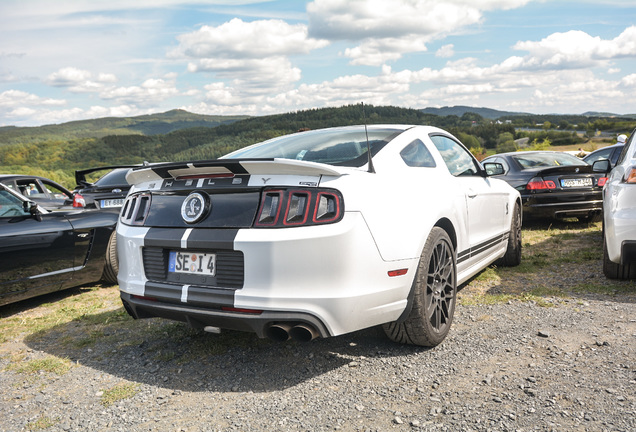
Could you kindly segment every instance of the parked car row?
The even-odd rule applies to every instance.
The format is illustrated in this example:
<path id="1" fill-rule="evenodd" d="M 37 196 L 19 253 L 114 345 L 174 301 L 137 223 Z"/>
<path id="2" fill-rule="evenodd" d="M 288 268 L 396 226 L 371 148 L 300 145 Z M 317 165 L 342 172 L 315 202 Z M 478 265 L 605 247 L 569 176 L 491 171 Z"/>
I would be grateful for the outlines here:
<path id="1" fill-rule="evenodd" d="M 522 251 L 521 230 L 523 218 L 577 218 L 588 222 L 603 219 L 604 245 L 603 269 L 608 278 L 636 278 L 636 145 L 632 136 L 614 160 L 618 145 L 589 154 L 585 161 L 561 152 L 520 152 L 492 155 L 479 163 L 459 140 L 441 129 L 424 126 L 378 125 L 321 129 L 291 134 L 247 147 L 216 160 L 104 167 L 76 171 L 77 187 L 71 192 L 44 177 L 0 175 L 0 305 L 48 292 L 102 279 L 119 284 L 125 310 L 134 318 L 164 317 L 213 332 L 229 329 L 248 331 L 279 341 L 335 336 L 381 324 L 391 341 L 433 347 L 444 340 L 452 324 L 458 286 L 494 262 L 500 265 L 519 265 Z M 108 172 L 92 184 L 86 177 L 102 169 Z"/>

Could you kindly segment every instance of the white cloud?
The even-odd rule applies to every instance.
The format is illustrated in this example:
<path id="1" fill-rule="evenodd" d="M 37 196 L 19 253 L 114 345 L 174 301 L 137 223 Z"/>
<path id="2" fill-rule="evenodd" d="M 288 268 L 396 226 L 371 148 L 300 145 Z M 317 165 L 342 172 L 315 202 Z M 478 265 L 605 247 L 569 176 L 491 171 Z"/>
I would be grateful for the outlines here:
<path id="1" fill-rule="evenodd" d="M 107 89 L 100 93 L 101 98 L 107 100 L 115 100 L 123 104 L 127 104 L 137 106 L 156 104 L 166 99 L 179 94 L 174 82 L 161 79 L 148 79 L 138 86 L 116 87 Z"/>
<path id="2" fill-rule="evenodd" d="M 47 106 L 62 106 L 66 104 L 66 100 L 47 98 L 43 98 L 33 94 L 17 90 L 8 90 L 0 93 L 0 108 L 15 107 L 15 108 L 27 106 L 38 106 L 42 105 Z"/>
<path id="3" fill-rule="evenodd" d="M 446 44 L 448 45 L 444 45 L 437 50 L 435 54 L 438 57 L 444 58 L 448 58 L 453 57 L 455 53 L 454 50 L 454 45 L 452 44 Z"/>
<path id="4" fill-rule="evenodd" d="M 170 52 L 170 56 L 176 57 L 199 58 L 231 58 L 235 59 L 272 57 L 284 55 L 305 54 L 314 49 L 326 46 L 328 41 L 309 38 L 306 26 L 301 24 L 291 25 L 281 20 L 265 20 L 250 22 L 245 22 L 237 18 L 235 18 L 217 27 L 203 26 L 197 31 L 181 35 L 177 37 L 180 43 L 179 47 Z"/>
<path id="5" fill-rule="evenodd" d="M 293 83 L 301 79 L 301 70 L 291 64 L 288 56 L 306 54 L 315 49 L 325 47 L 329 42 L 308 37 L 307 26 L 300 24 L 292 25 L 280 20 L 263 20 L 248 22 L 236 18 L 217 27 L 203 26 L 197 31 L 178 36 L 179 46 L 168 53 L 169 58 L 186 58 L 192 60 L 188 65 L 188 72 L 204 72 L 213 73 L 218 80 L 230 80 L 247 98 L 254 94 L 285 90 Z"/>
<path id="6" fill-rule="evenodd" d="M 456 0 L 391 0 L 352 0 L 345 2 L 338 0 L 315 0 L 307 5 L 310 36 L 332 40 L 346 40 L 360 43 L 361 45 L 345 50 L 345 56 L 351 58 L 352 64 L 379 65 L 387 61 L 399 59 L 404 53 L 425 51 L 427 43 L 464 29 L 481 21 L 483 11 L 497 9 L 508 9 L 522 6 L 531 0 L 492 0 L 488 1 Z M 378 49 L 391 46 L 392 50 Z"/>
<path id="7" fill-rule="evenodd" d="M 46 78 L 45 83 L 54 87 L 61 87 L 66 88 L 70 91 L 76 93 L 98 92 L 103 89 L 105 84 L 115 83 L 117 80 L 113 74 L 99 73 L 94 81 L 93 74 L 89 71 L 80 69 L 73 67 L 65 67 L 51 74 Z"/>
<path id="8" fill-rule="evenodd" d="M 608 60 L 636 56 L 636 26 L 630 26 L 617 37 L 611 40 L 604 40 L 597 36 L 592 36 L 582 31 L 575 30 L 563 33 L 555 33 L 539 41 L 525 41 L 516 43 L 513 48 L 519 50 L 528 51 L 529 55 L 525 57 L 526 68 L 537 69 L 575 69 L 599 65 L 599 63 Z"/>

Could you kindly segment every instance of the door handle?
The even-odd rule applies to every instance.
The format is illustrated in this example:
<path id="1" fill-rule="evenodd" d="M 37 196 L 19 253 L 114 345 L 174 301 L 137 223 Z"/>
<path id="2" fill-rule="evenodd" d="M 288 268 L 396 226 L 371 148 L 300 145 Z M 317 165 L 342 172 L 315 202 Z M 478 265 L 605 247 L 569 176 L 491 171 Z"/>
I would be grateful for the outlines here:
<path id="1" fill-rule="evenodd" d="M 467 192 L 467 196 L 470 198 L 474 198 L 478 195 L 477 194 L 474 190 L 470 189 Z"/>

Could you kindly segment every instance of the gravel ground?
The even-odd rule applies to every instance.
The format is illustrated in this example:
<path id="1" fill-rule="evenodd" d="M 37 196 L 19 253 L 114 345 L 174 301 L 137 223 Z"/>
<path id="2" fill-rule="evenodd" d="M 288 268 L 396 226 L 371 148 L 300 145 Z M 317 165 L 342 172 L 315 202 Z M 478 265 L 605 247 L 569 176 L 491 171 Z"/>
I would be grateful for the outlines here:
<path id="1" fill-rule="evenodd" d="M 158 319 L 132 321 L 120 314 L 95 324 L 91 340 L 84 321 L 73 321 L 30 335 L 11 338 L 0 345 L 0 431 L 46 430 L 53 431 L 460 431 L 636 431 L 636 288 L 611 294 L 583 294 L 543 298 L 541 302 L 515 300 L 493 305 L 459 305 L 449 337 L 435 349 L 396 345 L 387 340 L 380 329 L 374 328 L 340 337 L 304 343 L 273 343 L 245 333 L 228 332 L 218 335 L 197 333 L 180 324 Z M 70 369 L 67 373 L 42 372 L 27 375 L 9 367 L 15 355 L 24 355 L 23 362 L 54 357 L 69 359 Z M 542 284 L 568 285 L 568 278 L 604 279 L 587 264 L 587 272 L 577 267 L 566 273 L 541 275 Z M 116 287 L 103 290 L 111 311 L 119 310 Z M 105 398 L 115 389 L 128 389 L 131 393 L 109 403 Z M 482 281 L 462 289 L 461 296 L 483 288 Z M 12 316 L 35 313 L 36 308 L 18 308 Z M 85 295 L 80 290 L 67 295 Z"/>

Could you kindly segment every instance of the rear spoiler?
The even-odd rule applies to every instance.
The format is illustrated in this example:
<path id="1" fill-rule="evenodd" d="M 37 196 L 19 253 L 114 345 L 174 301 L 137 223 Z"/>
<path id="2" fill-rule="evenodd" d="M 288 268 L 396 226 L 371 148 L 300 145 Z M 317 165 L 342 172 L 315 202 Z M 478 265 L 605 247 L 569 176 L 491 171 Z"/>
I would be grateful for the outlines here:
<path id="1" fill-rule="evenodd" d="M 139 163 L 134 165 L 118 165 L 104 166 L 87 169 L 81 170 L 76 170 L 75 175 L 76 187 L 85 186 L 89 186 L 93 184 L 86 181 L 86 175 L 96 171 L 105 170 L 111 170 L 121 168 L 137 168 L 142 166 Z"/>
<path id="2" fill-rule="evenodd" d="M 131 184 L 138 184 L 142 182 L 161 179 L 174 179 L 187 176 L 224 175 L 269 175 L 273 174 L 288 175 L 319 176 L 323 175 L 339 177 L 351 171 L 351 167 L 339 167 L 313 162 L 274 158 L 275 159 L 223 159 L 200 161 L 154 164 L 150 166 L 138 166 L 129 172 L 126 177 L 127 181 Z"/>

